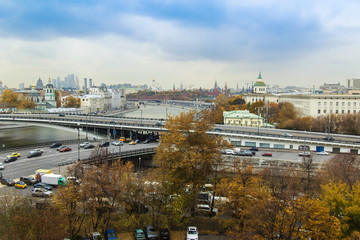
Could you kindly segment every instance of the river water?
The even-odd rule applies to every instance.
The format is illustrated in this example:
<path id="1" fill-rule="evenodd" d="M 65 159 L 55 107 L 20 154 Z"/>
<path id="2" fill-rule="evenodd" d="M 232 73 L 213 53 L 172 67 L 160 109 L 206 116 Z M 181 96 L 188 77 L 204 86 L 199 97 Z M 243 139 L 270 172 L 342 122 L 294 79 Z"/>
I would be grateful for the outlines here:
<path id="1" fill-rule="evenodd" d="M 58 127 L 34 126 L 33 125 L 21 124 L 6 123 L 0 122 L 0 148 L 19 147 L 30 144 L 49 142 L 49 143 L 61 140 L 77 139 L 77 130 L 71 129 L 72 128 Z M 141 108 L 135 111 L 130 112 L 121 114 L 122 117 L 147 118 L 161 118 L 166 119 L 166 115 L 176 115 L 183 111 L 187 111 L 190 109 L 183 109 L 179 107 L 144 105 L 146 106 L 141 106 Z"/>

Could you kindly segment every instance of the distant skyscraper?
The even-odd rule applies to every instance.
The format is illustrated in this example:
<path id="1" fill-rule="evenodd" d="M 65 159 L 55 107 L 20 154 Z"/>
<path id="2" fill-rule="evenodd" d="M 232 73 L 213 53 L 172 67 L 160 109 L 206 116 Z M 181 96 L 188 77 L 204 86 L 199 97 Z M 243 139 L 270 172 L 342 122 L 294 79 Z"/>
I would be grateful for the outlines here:
<path id="1" fill-rule="evenodd" d="M 62 88 L 61 81 L 60 77 L 57 77 L 56 82 L 56 86 L 57 88 L 61 88 L 61 86 Z"/>
<path id="2" fill-rule="evenodd" d="M 84 94 L 87 94 L 87 78 L 84 78 Z"/>
<path id="3" fill-rule="evenodd" d="M 92 88 L 93 87 L 92 83 L 92 79 L 89 79 L 89 88 Z"/>
<path id="4" fill-rule="evenodd" d="M 25 88 L 24 85 L 23 81 L 22 83 L 19 84 L 19 89 L 22 90 Z"/>
<path id="5" fill-rule="evenodd" d="M 39 90 L 39 89 L 43 89 L 43 83 L 41 79 L 40 80 L 40 76 L 38 80 L 37 79 L 36 87 L 35 88 Z"/>
<path id="6" fill-rule="evenodd" d="M 75 78 L 74 74 L 69 74 L 68 76 L 69 84 L 69 88 L 71 88 L 75 89 Z"/>
<path id="7" fill-rule="evenodd" d="M 80 89 L 80 86 L 78 76 L 76 76 L 76 81 L 75 79 L 76 85 L 76 89 Z"/>
<path id="8" fill-rule="evenodd" d="M 52 85 L 56 88 L 57 87 L 56 83 L 56 79 L 54 78 L 53 77 L 51 84 L 52 82 Z"/>

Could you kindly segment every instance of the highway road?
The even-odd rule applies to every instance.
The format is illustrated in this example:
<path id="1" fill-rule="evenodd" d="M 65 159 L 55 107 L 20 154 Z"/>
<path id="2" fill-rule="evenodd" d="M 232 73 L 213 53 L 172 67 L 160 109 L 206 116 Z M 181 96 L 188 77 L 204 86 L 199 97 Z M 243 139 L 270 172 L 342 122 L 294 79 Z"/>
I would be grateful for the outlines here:
<path id="1" fill-rule="evenodd" d="M 8 163 L 4 163 L 5 169 L 1 171 L 4 177 L 8 177 L 14 179 L 24 176 L 34 175 L 36 169 L 52 169 L 59 166 L 59 164 L 63 164 L 78 160 L 78 144 L 68 144 L 72 149 L 72 151 L 66 152 L 60 152 L 55 149 L 57 148 L 44 147 L 40 148 L 45 152 L 39 157 L 27 158 L 27 156 L 31 150 L 30 148 L 24 149 L 18 151 L 22 156 L 14 162 Z M 144 144 L 130 145 L 126 143 L 121 147 L 111 145 L 107 148 L 110 153 L 116 153 L 114 152 L 134 150 L 145 148 L 151 148 L 155 147 L 159 144 L 155 141 L 154 143 Z M 80 159 L 88 159 L 93 149 L 86 149 L 80 148 Z M 0 156 L 0 160 L 2 161 L 12 152 L 2 152 Z M 95 143 L 92 143 L 96 146 L 99 142 Z"/>
<path id="2" fill-rule="evenodd" d="M 126 129 L 123 127 L 137 126 L 139 130 L 144 130 L 155 131 L 161 130 L 161 126 L 157 125 L 159 121 L 164 119 L 129 118 L 119 117 L 106 117 L 95 115 L 66 115 L 63 117 L 58 116 L 58 114 L 1 114 L 0 119 L 5 120 L 10 119 L 8 120 L 20 121 L 27 120 L 23 118 L 32 118 L 32 119 L 40 122 L 53 124 L 58 121 L 68 122 L 75 125 L 77 121 L 80 122 L 82 126 L 96 124 L 99 128 L 99 124 L 106 128 L 121 128 Z M 278 129 L 249 127 L 242 126 L 220 125 L 219 124 L 214 126 L 214 131 L 210 131 L 213 133 L 217 133 L 221 135 L 229 133 L 232 134 L 238 134 L 266 136 L 289 140 L 294 139 L 303 139 L 317 141 L 325 143 L 327 142 L 336 143 L 344 143 L 351 144 L 357 147 L 360 147 L 360 136 L 337 134 L 330 134 L 334 140 L 332 141 L 327 141 L 323 138 L 329 135 L 327 133 L 299 131 Z"/>

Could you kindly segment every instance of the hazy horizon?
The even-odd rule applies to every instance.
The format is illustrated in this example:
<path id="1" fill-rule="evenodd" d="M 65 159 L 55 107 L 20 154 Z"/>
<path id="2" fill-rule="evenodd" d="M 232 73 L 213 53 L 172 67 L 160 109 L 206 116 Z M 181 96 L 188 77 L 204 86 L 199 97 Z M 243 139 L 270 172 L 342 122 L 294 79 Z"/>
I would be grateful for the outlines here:
<path id="1" fill-rule="evenodd" d="M 316 87 L 325 83 L 340 83 L 344 85 L 347 78 L 360 78 L 359 69 L 360 42 L 358 37 L 360 24 L 359 18 L 360 2 L 354 1 L 320 1 L 248 0 L 242 1 L 226 0 L 192 1 L 188 0 L 110 1 L 59 1 L 47 1 L 33 0 L 20 2 L 8 1 L 0 1 L 0 38 L 1 50 L 0 80 L 10 88 L 17 88 L 22 81 L 27 86 L 35 83 L 40 76 L 45 84 L 48 78 L 64 77 L 71 73 L 76 74 L 82 87 L 84 78 L 92 78 L 95 84 L 105 83 L 109 84 L 130 83 L 134 85 L 147 84 L 151 87 L 153 78 L 164 89 L 172 89 L 174 83 L 177 88 L 182 84 L 186 88 L 212 88 L 216 79 L 219 86 L 223 87 L 226 83 L 229 88 L 243 87 L 248 83 L 255 82 L 260 71 L 265 82 L 270 85 Z"/>

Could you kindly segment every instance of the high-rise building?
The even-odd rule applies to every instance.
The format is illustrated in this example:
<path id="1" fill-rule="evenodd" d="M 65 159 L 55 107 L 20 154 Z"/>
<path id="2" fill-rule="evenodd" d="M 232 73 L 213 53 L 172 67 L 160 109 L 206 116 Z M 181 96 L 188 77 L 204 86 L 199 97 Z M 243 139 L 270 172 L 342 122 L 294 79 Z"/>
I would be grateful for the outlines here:
<path id="1" fill-rule="evenodd" d="M 84 94 L 87 94 L 87 78 L 84 78 Z"/>
<path id="2" fill-rule="evenodd" d="M 53 78 L 51 82 L 54 88 L 55 86 L 55 89 L 57 85 L 56 84 L 56 78 Z"/>
<path id="3" fill-rule="evenodd" d="M 57 88 L 61 88 L 62 86 L 60 77 L 57 77 L 56 82 L 56 86 Z"/>
<path id="4" fill-rule="evenodd" d="M 40 76 L 39 79 L 37 81 L 35 89 L 39 90 L 43 89 L 43 83 L 41 79 L 40 80 Z"/>
<path id="5" fill-rule="evenodd" d="M 25 88 L 24 85 L 24 83 L 22 81 L 19 85 L 19 89 L 22 90 Z"/>
<path id="6" fill-rule="evenodd" d="M 76 86 L 76 89 L 80 89 L 80 86 L 78 76 L 76 76 L 76 81 L 75 79 L 76 84 L 75 82 Z"/>
<path id="7" fill-rule="evenodd" d="M 89 82 L 89 88 L 92 88 L 93 87 L 92 83 L 92 79 L 90 77 Z"/>
<path id="8" fill-rule="evenodd" d="M 356 89 L 360 89 L 360 79 L 356 79 L 352 78 L 354 79 L 347 79 L 347 88 Z"/>

